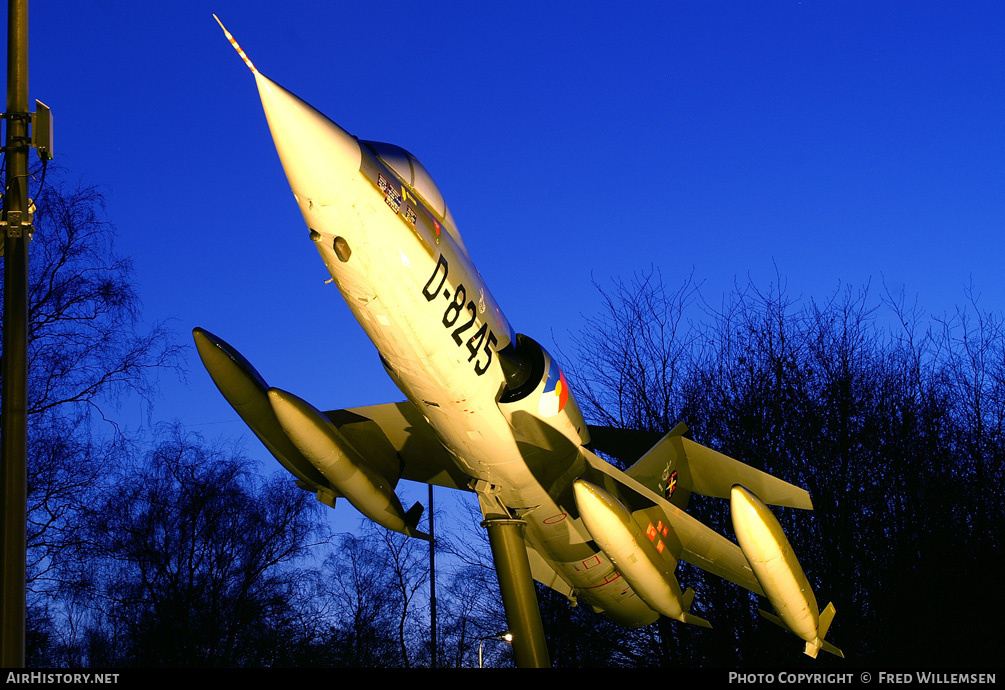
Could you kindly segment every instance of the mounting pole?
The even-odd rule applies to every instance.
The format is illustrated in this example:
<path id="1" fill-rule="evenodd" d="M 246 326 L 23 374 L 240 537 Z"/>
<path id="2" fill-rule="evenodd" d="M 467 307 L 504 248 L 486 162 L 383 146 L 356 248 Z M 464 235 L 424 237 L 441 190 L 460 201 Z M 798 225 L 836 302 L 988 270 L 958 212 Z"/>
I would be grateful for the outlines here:
<path id="1" fill-rule="evenodd" d="M 2 368 L 3 386 L 0 419 L 2 434 L 0 441 L 0 498 L 3 502 L 3 523 L 0 532 L 0 551 L 3 561 L 0 571 L 0 667 L 23 667 L 25 658 L 25 597 L 27 400 L 28 264 L 28 245 L 30 230 L 28 194 L 29 113 L 28 106 L 28 0 L 8 0 L 8 29 L 7 90 L 4 197 L 0 226 L 3 230 L 4 264 L 4 296 Z"/>
<path id="2" fill-rule="evenodd" d="M 531 574 L 524 536 L 526 524 L 523 520 L 504 517 L 487 517 L 481 524 L 487 529 L 509 628 L 513 636 L 512 643 L 517 666 L 523 668 L 542 668 L 551 666 L 533 579 Z"/>

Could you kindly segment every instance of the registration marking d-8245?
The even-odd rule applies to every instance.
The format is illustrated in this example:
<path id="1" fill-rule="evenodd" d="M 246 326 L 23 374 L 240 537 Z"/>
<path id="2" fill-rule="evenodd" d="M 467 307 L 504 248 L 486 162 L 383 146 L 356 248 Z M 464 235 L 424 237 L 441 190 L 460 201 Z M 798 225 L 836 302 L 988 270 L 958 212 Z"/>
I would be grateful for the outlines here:
<path id="1" fill-rule="evenodd" d="M 488 322 L 482 322 L 473 335 L 465 341 L 463 335 L 476 326 L 478 311 L 475 301 L 467 299 L 467 290 L 461 282 L 454 287 L 453 293 L 446 287 L 449 270 L 449 261 L 441 254 L 428 280 L 421 292 L 428 302 L 432 302 L 441 294 L 448 303 L 440 321 L 444 328 L 448 330 L 457 348 L 464 344 L 469 352 L 468 362 L 472 362 L 475 373 L 480 376 L 487 371 L 493 357 L 493 346 L 498 343 L 497 337 L 488 326 Z M 485 354 L 484 361 L 478 356 Z M 461 316 L 466 310 L 467 314 L 465 318 Z"/>

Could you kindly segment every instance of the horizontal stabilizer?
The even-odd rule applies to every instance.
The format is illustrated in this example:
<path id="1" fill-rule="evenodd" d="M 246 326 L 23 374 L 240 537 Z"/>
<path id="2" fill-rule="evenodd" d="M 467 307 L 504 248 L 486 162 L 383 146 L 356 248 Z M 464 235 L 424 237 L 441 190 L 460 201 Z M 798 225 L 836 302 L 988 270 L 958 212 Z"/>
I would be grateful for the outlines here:
<path id="1" fill-rule="evenodd" d="M 684 437 L 688 427 L 680 423 L 627 470 L 627 474 L 681 508 L 686 507 L 689 492 L 728 500 L 733 484 L 740 484 L 751 490 L 767 504 L 812 510 L 812 503 L 807 491 Z"/>

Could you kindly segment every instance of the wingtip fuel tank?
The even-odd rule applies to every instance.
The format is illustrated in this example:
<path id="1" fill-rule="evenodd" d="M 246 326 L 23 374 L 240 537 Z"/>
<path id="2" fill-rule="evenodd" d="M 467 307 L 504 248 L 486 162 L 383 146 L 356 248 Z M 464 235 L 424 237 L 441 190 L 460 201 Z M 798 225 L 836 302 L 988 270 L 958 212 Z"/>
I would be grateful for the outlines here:
<path id="1" fill-rule="evenodd" d="M 843 652 L 824 640 L 834 613 L 833 603 L 829 605 L 823 615 L 819 610 L 815 596 L 787 538 L 780 524 L 768 507 L 752 492 L 737 483 L 732 487 L 730 495 L 731 516 L 738 543 L 765 594 L 778 614 L 778 618 L 765 613 L 766 618 L 781 625 L 805 641 L 805 654 L 815 658 L 820 648 L 843 658 Z"/>
<path id="2" fill-rule="evenodd" d="M 579 513 L 591 536 L 616 567 L 635 592 L 650 608 L 672 619 L 705 627 L 712 627 L 708 622 L 688 612 L 693 592 L 682 593 L 673 571 L 677 561 L 668 554 L 664 559 L 659 548 L 645 538 L 642 528 L 635 520 L 624 505 L 613 496 L 599 487 L 581 478 L 573 483 L 574 496 Z"/>
<path id="3" fill-rule="evenodd" d="M 370 464 L 320 411 L 294 394 L 272 387 L 268 392 L 268 399 L 283 430 L 297 448 L 351 504 L 367 517 L 386 528 L 419 538 L 430 539 L 427 535 L 415 529 L 421 510 L 411 509 L 406 513 L 393 490 L 397 476 L 389 477 Z"/>
<path id="4" fill-rule="evenodd" d="M 202 328 L 196 327 L 193 331 L 193 336 L 200 358 L 215 384 L 227 401 L 267 448 L 291 474 L 315 488 L 328 486 L 325 478 L 296 448 L 282 430 L 273 412 L 267 396 L 268 385 L 256 369 L 233 347 L 221 338 Z"/>

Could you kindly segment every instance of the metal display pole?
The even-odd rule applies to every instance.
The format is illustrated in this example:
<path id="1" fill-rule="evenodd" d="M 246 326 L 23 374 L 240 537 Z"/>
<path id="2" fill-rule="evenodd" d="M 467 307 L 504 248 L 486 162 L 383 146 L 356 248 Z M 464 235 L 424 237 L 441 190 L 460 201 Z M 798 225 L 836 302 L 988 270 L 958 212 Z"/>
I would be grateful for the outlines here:
<path id="1" fill-rule="evenodd" d="M 526 527 L 524 520 L 505 518 L 490 518 L 481 523 L 488 531 L 493 558 L 496 568 L 509 629 L 513 636 L 512 643 L 517 667 L 538 668 L 550 667 L 550 661 L 534 584 L 531 572 L 523 533 Z"/>

